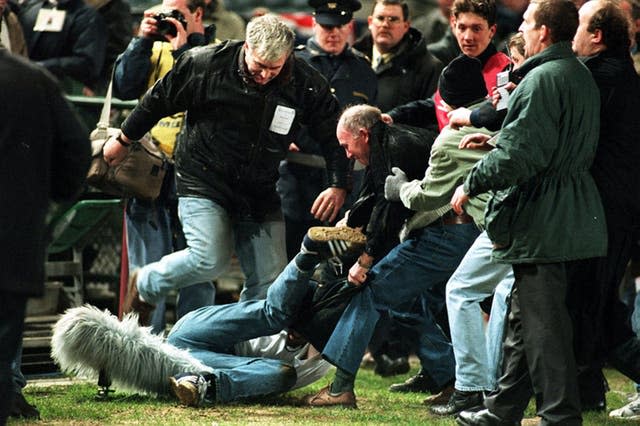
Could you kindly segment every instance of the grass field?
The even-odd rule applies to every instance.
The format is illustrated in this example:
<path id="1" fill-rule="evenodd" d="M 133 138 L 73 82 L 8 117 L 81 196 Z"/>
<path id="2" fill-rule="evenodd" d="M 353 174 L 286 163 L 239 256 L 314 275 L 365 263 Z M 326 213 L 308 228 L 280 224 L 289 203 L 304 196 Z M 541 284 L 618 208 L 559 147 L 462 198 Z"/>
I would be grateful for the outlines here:
<path id="1" fill-rule="evenodd" d="M 332 372 L 323 380 L 311 386 L 283 395 L 247 402 L 194 409 L 180 406 L 173 400 L 115 391 L 106 402 L 95 400 L 97 385 L 93 383 L 82 383 L 65 386 L 29 386 L 24 390 L 28 400 L 36 405 L 41 412 L 42 420 L 38 422 L 11 420 L 10 425 L 34 424 L 41 425 L 284 425 L 288 424 L 313 425 L 327 424 L 336 425 L 346 424 L 353 425 L 387 424 L 400 425 L 455 425 L 453 418 L 441 418 L 431 415 L 422 403 L 426 395 L 420 394 L 397 394 L 386 391 L 389 385 L 406 377 L 382 378 L 373 374 L 372 370 L 362 368 L 355 383 L 359 409 L 353 410 L 338 408 L 311 408 L 302 406 L 302 397 L 325 386 L 333 376 Z M 611 410 L 625 404 L 627 395 L 633 391 L 632 383 L 616 372 L 606 371 L 611 390 L 608 394 L 608 406 Z M 584 425 L 613 425 L 638 424 L 638 422 L 610 419 L 607 413 L 589 413 L 584 416 Z M 528 419 L 524 421 L 525 425 L 537 424 L 532 403 L 526 413 Z"/>

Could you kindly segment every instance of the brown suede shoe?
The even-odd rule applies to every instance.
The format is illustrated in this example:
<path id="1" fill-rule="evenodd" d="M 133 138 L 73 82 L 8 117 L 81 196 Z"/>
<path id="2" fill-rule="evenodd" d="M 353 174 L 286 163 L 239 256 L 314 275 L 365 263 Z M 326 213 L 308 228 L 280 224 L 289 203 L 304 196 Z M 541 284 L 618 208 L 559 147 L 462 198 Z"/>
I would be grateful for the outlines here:
<path id="1" fill-rule="evenodd" d="M 330 392 L 330 386 L 322 388 L 317 394 L 308 396 L 305 400 L 307 405 L 314 407 L 341 406 L 346 408 L 357 409 L 355 393 L 351 391 L 341 393 L 337 395 L 332 395 Z"/>
<path id="2" fill-rule="evenodd" d="M 422 403 L 427 406 L 440 405 L 446 405 L 449 401 L 449 400 L 455 389 L 453 385 L 449 385 L 444 389 L 440 392 L 432 395 L 426 398 Z"/>
<path id="3" fill-rule="evenodd" d="M 141 300 L 140 301 L 137 285 L 138 270 L 136 270 L 130 274 L 128 283 L 127 292 L 123 304 L 123 314 L 134 312 L 138 314 L 138 324 L 141 326 L 148 326 L 150 323 L 150 317 L 155 306 Z"/>

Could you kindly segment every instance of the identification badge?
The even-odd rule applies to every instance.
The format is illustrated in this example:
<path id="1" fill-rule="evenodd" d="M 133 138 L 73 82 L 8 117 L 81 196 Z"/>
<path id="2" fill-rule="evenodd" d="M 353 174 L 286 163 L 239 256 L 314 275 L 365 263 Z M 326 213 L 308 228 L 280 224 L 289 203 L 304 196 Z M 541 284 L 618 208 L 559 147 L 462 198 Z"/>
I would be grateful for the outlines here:
<path id="1" fill-rule="evenodd" d="M 508 71 L 504 71 L 499 73 L 496 75 L 496 86 L 499 87 L 506 85 L 509 81 L 509 73 Z"/>
<path id="2" fill-rule="evenodd" d="M 287 107 L 280 105 L 278 105 L 275 110 L 273 118 L 269 128 L 269 130 L 275 133 L 282 135 L 287 135 L 290 130 L 296 114 L 295 109 Z"/>
<path id="3" fill-rule="evenodd" d="M 34 31 L 51 32 L 58 32 L 62 31 L 66 15 L 66 11 L 50 9 L 40 9 L 33 29 Z"/>

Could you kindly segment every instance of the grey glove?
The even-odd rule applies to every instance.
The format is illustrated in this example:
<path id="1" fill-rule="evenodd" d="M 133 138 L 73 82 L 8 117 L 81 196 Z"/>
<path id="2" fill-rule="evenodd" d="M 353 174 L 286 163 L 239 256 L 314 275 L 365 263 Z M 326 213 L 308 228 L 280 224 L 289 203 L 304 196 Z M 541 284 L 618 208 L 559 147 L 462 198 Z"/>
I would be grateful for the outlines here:
<path id="1" fill-rule="evenodd" d="M 403 184 L 407 183 L 408 179 L 405 173 L 401 169 L 397 167 L 393 167 L 391 171 L 393 174 L 386 177 L 385 181 L 384 194 L 386 199 L 390 201 L 400 201 L 400 190 Z"/>

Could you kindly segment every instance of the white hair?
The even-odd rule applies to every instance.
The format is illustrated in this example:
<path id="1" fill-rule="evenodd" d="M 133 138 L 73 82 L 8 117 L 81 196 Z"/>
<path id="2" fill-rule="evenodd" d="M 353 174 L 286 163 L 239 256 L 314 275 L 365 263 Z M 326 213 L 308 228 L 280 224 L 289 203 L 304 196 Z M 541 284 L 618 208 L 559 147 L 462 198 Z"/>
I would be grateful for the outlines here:
<path id="1" fill-rule="evenodd" d="M 267 14 L 253 19 L 248 23 L 246 30 L 246 42 L 259 58 L 265 61 L 273 62 L 278 60 L 284 55 L 288 55 L 293 51 L 295 35 L 291 29 L 279 18 L 275 15 L 271 14 Z"/>

